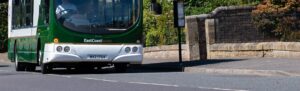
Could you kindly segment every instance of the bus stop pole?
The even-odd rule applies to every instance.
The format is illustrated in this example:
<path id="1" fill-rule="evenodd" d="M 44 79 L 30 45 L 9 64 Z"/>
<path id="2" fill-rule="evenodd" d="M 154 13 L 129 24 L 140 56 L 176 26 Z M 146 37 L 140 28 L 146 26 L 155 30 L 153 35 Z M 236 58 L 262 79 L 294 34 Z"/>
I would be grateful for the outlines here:
<path id="1" fill-rule="evenodd" d="M 178 44 L 179 52 L 179 66 L 182 71 L 184 70 L 183 67 L 182 54 L 182 49 L 181 36 L 181 28 L 180 27 L 176 28 L 178 29 L 178 42 L 179 46 Z"/>
<path id="2" fill-rule="evenodd" d="M 181 40 L 182 42 L 181 38 L 182 40 L 181 35 L 181 28 L 184 27 L 185 27 L 185 21 L 184 6 L 184 1 L 182 0 L 173 0 L 174 16 L 174 26 L 177 27 L 178 33 L 178 40 L 179 44 L 178 42 L 179 46 L 178 44 L 179 49 L 178 47 L 179 51 L 178 49 L 179 53 L 179 67 L 183 72 L 184 70 L 182 58 L 182 49 Z"/>

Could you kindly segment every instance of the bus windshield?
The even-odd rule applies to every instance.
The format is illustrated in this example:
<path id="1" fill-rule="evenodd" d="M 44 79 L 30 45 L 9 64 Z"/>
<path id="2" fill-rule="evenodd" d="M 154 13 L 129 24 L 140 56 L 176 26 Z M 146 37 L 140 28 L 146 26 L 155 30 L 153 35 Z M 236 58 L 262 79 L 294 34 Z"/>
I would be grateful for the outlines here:
<path id="1" fill-rule="evenodd" d="M 109 34 L 112 33 L 124 32 L 134 24 L 139 16 L 140 4 L 140 0 L 55 0 L 55 2 L 56 10 L 55 8 L 56 16 L 57 20 L 65 27 L 71 30 L 83 33 Z"/>

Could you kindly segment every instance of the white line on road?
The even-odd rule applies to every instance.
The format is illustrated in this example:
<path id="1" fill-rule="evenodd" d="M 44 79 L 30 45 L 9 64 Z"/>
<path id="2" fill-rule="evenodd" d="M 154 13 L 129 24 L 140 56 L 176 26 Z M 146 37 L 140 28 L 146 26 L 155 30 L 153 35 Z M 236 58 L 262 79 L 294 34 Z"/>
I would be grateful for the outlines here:
<path id="1" fill-rule="evenodd" d="M 93 80 L 101 81 L 108 82 L 117 82 L 119 81 L 113 80 L 101 79 L 94 78 L 84 77 L 84 79 Z"/>
<path id="2" fill-rule="evenodd" d="M 4 70 L 0 70 L 2 72 L 9 72 L 11 71 Z"/>
<path id="3" fill-rule="evenodd" d="M 67 78 L 71 78 L 71 76 L 59 75 L 52 74 L 48 74 L 46 75 L 52 76 L 63 77 Z"/>
<path id="4" fill-rule="evenodd" d="M 180 87 L 178 85 L 174 85 L 166 84 L 152 83 L 138 82 L 127 82 L 133 84 L 137 84 L 150 85 L 162 86 L 175 87 Z"/>
<path id="5" fill-rule="evenodd" d="M 115 80 L 99 79 L 95 78 L 83 77 L 84 78 L 78 77 L 81 79 L 94 80 L 98 81 L 111 82 L 119 82 Z M 52 74 L 48 74 L 46 75 L 53 76 L 61 77 L 68 78 L 72 78 L 72 76 L 58 75 Z"/>
<path id="6" fill-rule="evenodd" d="M 204 89 L 215 90 L 228 91 L 247 91 L 249 90 L 245 90 L 233 89 L 229 89 L 221 88 L 217 88 L 203 87 L 199 87 L 197 88 Z"/>

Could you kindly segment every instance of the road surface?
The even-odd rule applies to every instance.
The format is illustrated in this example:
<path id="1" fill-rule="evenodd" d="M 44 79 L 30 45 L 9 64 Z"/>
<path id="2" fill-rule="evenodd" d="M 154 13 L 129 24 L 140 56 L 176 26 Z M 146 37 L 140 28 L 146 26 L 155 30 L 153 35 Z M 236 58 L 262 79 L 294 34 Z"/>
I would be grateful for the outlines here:
<path id="1" fill-rule="evenodd" d="M 11 64 L 7 65 L 0 65 L 0 90 L 3 91 L 300 91 L 300 77 L 269 76 L 233 75 L 212 74 L 198 73 L 191 73 L 168 71 L 149 70 L 137 69 L 131 69 L 124 73 L 115 73 L 113 69 L 109 68 L 98 71 L 82 72 L 74 70 L 70 71 L 63 69 L 57 69 L 53 73 L 44 75 L 40 73 L 38 68 L 37 72 L 18 72 L 14 71 L 14 66 Z"/>

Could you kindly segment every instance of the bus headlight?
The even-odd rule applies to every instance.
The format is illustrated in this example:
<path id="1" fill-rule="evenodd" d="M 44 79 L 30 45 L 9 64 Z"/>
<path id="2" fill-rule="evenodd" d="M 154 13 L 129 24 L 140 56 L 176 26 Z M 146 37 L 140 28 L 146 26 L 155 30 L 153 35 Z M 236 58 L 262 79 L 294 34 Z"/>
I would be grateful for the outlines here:
<path id="1" fill-rule="evenodd" d="M 126 53 L 128 53 L 132 50 L 131 49 L 130 47 L 126 47 L 125 50 Z"/>
<path id="2" fill-rule="evenodd" d="M 57 46 L 56 51 L 58 52 L 62 52 L 63 48 L 62 46 Z"/>
<path id="3" fill-rule="evenodd" d="M 70 48 L 71 47 L 68 46 L 64 47 L 64 52 L 70 52 Z"/>
<path id="4" fill-rule="evenodd" d="M 138 51 L 138 47 L 133 47 L 132 50 L 132 52 L 137 52 Z"/>

